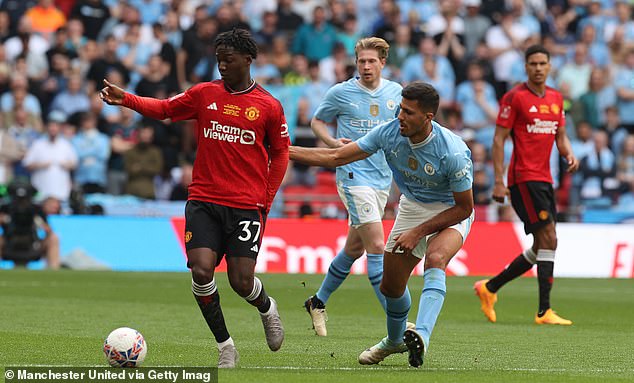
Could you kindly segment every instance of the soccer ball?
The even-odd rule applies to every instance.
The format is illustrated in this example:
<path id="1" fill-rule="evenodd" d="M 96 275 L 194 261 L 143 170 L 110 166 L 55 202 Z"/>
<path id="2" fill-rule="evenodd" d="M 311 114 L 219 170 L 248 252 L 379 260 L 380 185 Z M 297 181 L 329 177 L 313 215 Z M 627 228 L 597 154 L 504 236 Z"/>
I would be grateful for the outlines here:
<path id="1" fill-rule="evenodd" d="M 109 363 L 113 367 L 122 367 L 127 368 L 140 366 L 144 360 L 147 352 L 147 345 L 141 333 L 131 328 L 126 327 L 122 327 L 114 330 L 109 334 L 104 343 L 103 350 Z"/>

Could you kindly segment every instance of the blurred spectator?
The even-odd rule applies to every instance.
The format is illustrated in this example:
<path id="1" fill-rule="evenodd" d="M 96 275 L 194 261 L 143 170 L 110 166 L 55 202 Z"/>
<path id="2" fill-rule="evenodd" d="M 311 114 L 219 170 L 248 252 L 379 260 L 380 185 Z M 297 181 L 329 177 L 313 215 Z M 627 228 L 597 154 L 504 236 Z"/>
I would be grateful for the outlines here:
<path id="1" fill-rule="evenodd" d="M 626 192 L 630 191 L 634 191 L 634 135 L 628 135 L 623 144 L 621 155 L 618 161 L 617 172 L 617 178 L 622 185 L 622 190 Z"/>
<path id="2" fill-rule="evenodd" d="M 68 37 L 68 31 L 65 25 L 56 30 L 51 41 L 50 48 L 46 51 L 46 55 L 49 68 L 53 68 L 53 56 L 57 54 L 63 55 L 70 59 L 77 57 L 77 52 L 69 48 L 66 44 Z"/>
<path id="3" fill-rule="evenodd" d="M 480 13 L 481 0 L 463 0 L 463 4 L 466 9 L 466 13 L 464 17 L 464 29 L 469 32 L 464 34 L 464 44 L 466 52 L 465 53 L 467 57 L 473 57 L 477 46 L 484 38 L 488 29 L 492 25 L 489 19 L 481 14 Z"/>
<path id="4" fill-rule="evenodd" d="M 17 33 L 18 23 L 20 19 L 25 13 L 27 10 L 37 4 L 37 0 L 5 0 L 0 3 L 0 9 L 8 14 L 10 22 L 10 35 L 13 35 Z"/>
<path id="5" fill-rule="evenodd" d="M 455 83 L 455 75 L 451 65 L 447 58 L 438 54 L 435 41 L 431 37 L 426 37 L 420 41 L 417 54 L 411 56 L 405 60 L 401 74 L 401 78 L 404 84 L 425 78 L 425 61 L 434 61 L 438 73 L 440 78 L 447 82 Z M 446 97 L 446 95 L 441 95 L 441 102 L 453 101 L 453 97 L 442 99 L 443 96 Z"/>
<path id="6" fill-rule="evenodd" d="M 572 62 L 569 62 L 564 65 L 559 73 L 557 81 L 558 86 L 562 87 L 564 84 L 569 87 L 571 100 L 575 100 L 588 91 L 590 77 L 592 69 L 592 65 L 588 61 L 587 45 L 580 43 L 575 43 L 574 58 Z"/>
<path id="7" fill-rule="evenodd" d="M 10 86 L 10 90 L 0 96 L 0 110 L 3 112 L 7 112 L 13 109 L 17 105 L 21 106 L 30 114 L 37 116 L 41 116 L 41 108 L 39 100 L 32 94 L 28 92 L 29 85 L 28 80 L 23 74 L 14 73 L 11 79 Z"/>
<path id="8" fill-rule="evenodd" d="M 411 29 L 406 25 L 400 25 L 396 28 L 394 41 L 390 47 L 390 53 L 387 59 L 387 65 L 392 75 L 392 78 L 400 80 L 401 73 L 401 69 L 406 59 L 411 56 L 417 53 L 411 42 Z"/>
<path id="9" fill-rule="evenodd" d="M 605 67 L 610 64 L 610 54 L 606 42 L 603 40 L 597 40 L 597 35 L 595 27 L 591 23 L 582 28 L 582 33 L 579 41 L 587 46 L 589 61 L 593 66 Z"/>
<path id="10" fill-rule="evenodd" d="M 346 50 L 347 56 L 354 56 L 355 53 L 354 48 L 356 43 L 361 37 L 357 30 L 357 20 L 356 16 L 352 15 L 347 15 L 343 23 L 343 29 L 337 33 L 337 42 L 342 43 Z"/>
<path id="11" fill-rule="evenodd" d="M 159 21 L 164 11 L 164 1 L 160 0 L 129 0 L 129 3 L 137 9 L 139 10 L 140 16 L 140 20 L 142 24 L 151 25 Z"/>
<path id="12" fill-rule="evenodd" d="M 456 73 L 460 63 L 465 56 L 464 36 L 465 30 L 464 20 L 458 15 L 459 5 L 459 1 L 455 0 L 439 0 L 440 9 L 440 13 L 435 15 L 430 18 L 427 24 L 427 34 L 433 37 L 437 45 L 437 51 L 438 55 L 447 57 L 452 65 L 455 74 Z M 458 81 L 461 81 L 465 78 L 461 75 Z"/>
<path id="13" fill-rule="evenodd" d="M 580 118 L 585 121 L 589 122 L 593 129 L 597 129 L 605 123 L 605 110 L 609 107 L 616 106 L 616 90 L 612 85 L 607 83 L 608 77 L 607 71 L 596 66 L 591 72 L 589 83 L 589 90 L 580 97 L 578 101 L 581 114 Z"/>
<path id="14" fill-rule="evenodd" d="M 346 66 L 349 65 L 354 65 L 354 58 L 348 55 L 346 49 L 342 43 L 337 42 L 334 47 L 331 55 L 319 61 L 320 75 L 320 79 L 324 82 L 332 85 L 340 81 L 336 80 L 345 76 Z"/>
<path id="15" fill-rule="evenodd" d="M 143 124 L 139 127 L 138 138 L 138 143 L 123 155 L 123 160 L 127 177 L 125 192 L 138 197 L 148 199 L 155 199 L 154 181 L 155 176 L 159 175 L 163 167 L 163 160 L 160 149 L 153 145 L 154 133 L 153 127 L 149 124 Z"/>
<path id="16" fill-rule="evenodd" d="M 79 19 L 83 24 L 85 37 L 90 40 L 97 40 L 100 32 L 104 24 L 110 16 L 110 9 L 100 0 L 77 0 L 71 12 L 71 17 Z"/>
<path id="17" fill-rule="evenodd" d="M 77 155 L 72 145 L 65 138 L 61 137 L 62 124 L 66 123 L 66 117 L 61 111 L 53 111 L 49 114 L 46 126 L 46 136 L 36 140 L 26 153 L 23 163 L 31 173 L 31 180 L 33 185 L 38 191 L 41 198 L 52 197 L 65 202 L 69 198 L 72 185 L 70 172 L 77 166 Z"/>
<path id="18" fill-rule="evenodd" d="M 467 74 L 468 80 L 462 83 L 457 87 L 456 94 L 456 103 L 461 109 L 464 126 L 475 131 L 477 140 L 490 148 L 492 144 L 493 136 L 495 129 L 495 123 L 498 111 L 498 105 L 494 87 L 483 79 L 483 72 L 479 62 L 471 62 L 467 69 Z"/>
<path id="19" fill-rule="evenodd" d="M 617 0 L 615 6 L 616 17 L 607 20 L 604 28 L 604 32 L 603 36 L 596 36 L 599 38 L 603 37 L 603 41 L 609 42 L 612 41 L 617 29 L 622 29 L 623 40 L 629 43 L 634 42 L 634 22 L 632 19 L 632 6 L 630 2 L 626 0 Z"/>
<path id="20" fill-rule="evenodd" d="M 249 30 L 252 28 L 245 21 L 241 19 L 241 15 L 237 12 L 235 8 L 235 4 L 227 2 L 221 5 L 217 10 L 215 14 L 215 18 L 217 22 L 218 26 L 218 33 L 229 31 L 233 29 L 244 29 Z"/>
<path id="21" fill-rule="evenodd" d="M 73 52 L 76 57 L 83 49 L 88 40 L 84 33 L 84 28 L 82 22 L 76 18 L 72 18 L 66 23 L 66 27 L 68 31 L 68 37 L 65 44 L 69 51 Z"/>
<path id="22" fill-rule="evenodd" d="M 5 10 L 0 9 L 0 43 L 4 43 L 9 37 L 11 37 L 10 20 L 8 12 Z"/>
<path id="23" fill-rule="evenodd" d="M 172 95 L 178 93 L 179 89 L 178 84 L 169 77 L 169 68 L 159 55 L 152 55 L 148 62 L 147 69 L 144 75 L 136 87 L 135 93 L 140 96 L 160 98 L 167 98 Z"/>
<path id="24" fill-rule="evenodd" d="M 0 185 L 7 185 L 13 178 L 13 171 L 15 163 L 22 160 L 26 151 L 25 147 L 15 140 L 11 134 L 6 130 L 0 127 Z"/>
<path id="25" fill-rule="evenodd" d="M 608 134 L 610 145 L 610 147 L 617 157 L 619 157 L 621 153 L 621 149 L 626 136 L 628 135 L 628 131 L 621 122 L 618 110 L 616 107 L 608 107 L 605 111 L 605 124 L 599 127 Z"/>
<path id="26" fill-rule="evenodd" d="M 128 28 L 124 39 L 119 44 L 116 51 L 117 57 L 120 61 L 130 72 L 130 81 L 128 85 L 131 87 L 135 87 L 141 79 L 141 75 L 147 72 L 147 64 L 153 51 L 152 46 L 141 42 L 140 37 L 141 24 L 131 24 Z"/>
<path id="27" fill-rule="evenodd" d="M 625 57 L 624 64 L 616 73 L 614 81 L 614 84 L 617 89 L 617 95 L 618 97 L 617 106 L 621 123 L 623 123 L 628 130 L 630 134 L 634 133 L 634 81 L 631 80 L 634 78 L 634 48 L 629 48 Z"/>
<path id="28" fill-rule="evenodd" d="M 113 70 L 118 72 L 121 74 L 123 83 L 128 84 L 130 79 L 129 76 L 129 70 L 118 60 L 117 53 L 118 43 L 115 37 L 111 35 L 106 37 L 102 47 L 103 51 L 99 56 L 92 64 L 85 78 L 92 83 L 91 88 L 97 90 L 102 88 L 102 81 Z"/>
<path id="29" fill-rule="evenodd" d="M 498 94 L 504 93 L 509 87 L 508 83 L 511 79 L 511 68 L 514 62 L 523 60 L 520 50 L 523 43 L 530 35 L 530 31 L 523 26 L 516 18 L 512 11 L 504 9 L 501 18 L 500 24 L 494 25 L 487 31 L 485 38 L 487 46 L 490 48 L 493 61 L 494 75 L 497 82 L 496 86 Z"/>
<path id="30" fill-rule="evenodd" d="M 54 4 L 54 0 L 38 0 L 36 5 L 30 8 L 25 12 L 25 16 L 31 21 L 33 31 L 38 33 L 46 39 L 50 41 L 53 33 L 60 27 L 66 23 L 66 18 L 62 11 L 59 10 Z"/>
<path id="31" fill-rule="evenodd" d="M 594 147 L 580 162 L 580 171 L 583 177 L 580 194 L 582 199 L 587 202 L 590 200 L 599 200 L 614 197 L 613 193 L 618 189 L 618 183 L 616 179 L 616 161 L 614 155 L 608 146 L 608 135 L 603 131 L 596 131 L 593 135 Z"/>
<path id="32" fill-rule="evenodd" d="M 284 85 L 289 86 L 302 86 L 307 83 L 309 79 L 308 66 L 308 61 L 306 57 L 298 54 L 293 56 L 292 59 L 291 70 L 284 75 L 283 80 Z"/>
<path id="33" fill-rule="evenodd" d="M 276 66 L 270 62 L 270 52 L 265 49 L 259 51 L 257 57 L 251 66 L 251 77 L 257 82 L 261 84 L 267 84 L 277 82 L 281 76 Z"/>
<path id="34" fill-rule="evenodd" d="M 336 30 L 327 22 L 324 7 L 317 6 L 313 12 L 313 22 L 310 24 L 303 24 L 297 32 L 293 41 L 292 50 L 293 54 L 301 54 L 305 56 L 310 60 L 320 60 L 330 55 L 336 41 Z"/>
<path id="35" fill-rule="evenodd" d="M 293 0 L 278 0 L 278 5 L 276 13 L 277 15 L 277 28 L 280 32 L 288 34 L 289 36 L 300 28 L 304 21 L 300 15 L 293 11 L 292 6 Z"/>
<path id="36" fill-rule="evenodd" d="M 90 108 L 90 100 L 88 96 L 82 88 L 83 86 L 81 77 L 78 73 L 69 75 L 66 89 L 57 94 L 49 107 L 53 110 L 60 110 L 68 116 L 70 116 L 78 112 L 87 112 Z"/>
<path id="37" fill-rule="evenodd" d="M 178 79 L 181 89 L 187 89 L 191 84 L 203 81 L 211 80 L 213 71 L 216 65 L 215 56 L 215 50 L 213 44 L 214 39 L 218 31 L 218 25 L 213 18 L 208 17 L 197 22 L 193 27 L 194 29 L 189 31 L 183 35 L 182 49 L 177 54 L 177 67 Z"/>
<path id="38" fill-rule="evenodd" d="M 401 13 L 399 8 L 393 0 L 381 0 L 379 10 L 379 18 L 375 24 L 373 35 L 386 40 L 390 45 L 395 39 L 396 28 L 401 24 Z"/>
<path id="39" fill-rule="evenodd" d="M 576 157 L 582 159 L 592 152 L 594 147 L 594 143 L 592 139 L 593 133 L 593 129 L 591 125 L 586 121 L 581 121 L 575 125 L 576 131 L 575 138 L 571 140 L 571 145 L 574 153 Z M 575 174 L 578 175 L 579 173 Z"/>
<path id="40" fill-rule="evenodd" d="M 188 196 L 188 187 L 192 181 L 193 167 L 191 164 L 187 163 L 180 166 L 180 177 L 178 183 L 174 187 L 171 192 L 169 200 L 173 201 L 183 201 L 187 200 Z"/>
<path id="41" fill-rule="evenodd" d="M 278 18 L 277 13 L 270 11 L 265 11 L 262 16 L 262 23 L 261 28 L 252 35 L 258 46 L 272 46 L 275 35 L 279 33 L 278 28 L 277 30 Z"/>
<path id="42" fill-rule="evenodd" d="M 110 129 L 109 134 L 111 141 L 111 155 L 108 162 L 108 172 L 107 193 L 117 195 L 123 194 L 125 187 L 127 177 L 124 165 L 124 155 L 135 146 L 138 140 L 134 112 L 127 108 L 121 108 L 121 120 L 117 123 L 109 125 Z"/>
<path id="43" fill-rule="evenodd" d="M 107 177 L 107 164 L 110 154 L 110 142 L 108 136 L 102 133 L 97 130 L 97 121 L 96 116 L 91 113 L 81 113 L 79 120 L 79 131 L 72 141 L 74 147 L 78 158 L 78 165 L 74 175 L 74 180 L 81 188 L 83 193 L 104 193 L 106 189 Z"/>
<path id="44" fill-rule="evenodd" d="M 291 69 L 292 56 L 288 48 L 288 38 L 282 35 L 277 35 L 273 40 L 273 44 L 271 50 L 271 62 L 275 65 L 282 76 L 286 74 Z"/>

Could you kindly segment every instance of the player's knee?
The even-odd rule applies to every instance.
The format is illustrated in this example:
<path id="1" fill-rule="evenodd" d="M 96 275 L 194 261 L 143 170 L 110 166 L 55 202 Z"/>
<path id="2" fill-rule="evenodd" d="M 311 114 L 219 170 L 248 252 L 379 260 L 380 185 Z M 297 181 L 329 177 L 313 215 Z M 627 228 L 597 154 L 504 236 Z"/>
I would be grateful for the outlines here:
<path id="1" fill-rule="evenodd" d="M 209 265 L 205 265 L 199 262 L 195 263 L 190 263 L 191 272 L 192 274 L 192 278 L 196 283 L 201 284 L 207 284 L 211 282 L 213 278 L 213 268 Z"/>
<path id="2" fill-rule="evenodd" d="M 384 242 L 381 240 L 374 240 L 370 242 L 366 248 L 367 253 L 374 254 L 383 254 L 384 248 Z"/>
<path id="3" fill-rule="evenodd" d="M 383 280 L 380 285 L 380 290 L 383 295 L 390 298 L 398 298 L 402 296 L 405 290 L 405 288 L 401 286 L 397 286 L 387 283 Z"/>
<path id="4" fill-rule="evenodd" d="M 253 288 L 253 278 L 249 278 L 245 276 L 236 276 L 228 278 L 232 288 L 239 296 L 243 297 L 247 297 L 252 292 Z"/>
<path id="5" fill-rule="evenodd" d="M 447 262 L 442 254 L 438 252 L 430 252 L 425 255 L 425 269 L 433 268 L 437 268 L 442 270 L 446 270 L 445 269 L 447 265 Z"/>

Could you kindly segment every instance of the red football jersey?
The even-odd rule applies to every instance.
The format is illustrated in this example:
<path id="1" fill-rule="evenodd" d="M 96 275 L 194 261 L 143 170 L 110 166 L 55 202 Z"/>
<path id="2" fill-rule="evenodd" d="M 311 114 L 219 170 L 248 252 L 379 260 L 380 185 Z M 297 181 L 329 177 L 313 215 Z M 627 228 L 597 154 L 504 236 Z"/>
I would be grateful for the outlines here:
<path id="1" fill-rule="evenodd" d="M 563 109 L 563 96 L 556 90 L 547 86 L 543 96 L 536 95 L 525 83 L 516 86 L 504 95 L 500 103 L 500 108 L 496 124 L 504 128 L 510 129 L 514 147 L 508 171 L 508 186 L 529 181 L 539 181 L 553 183 L 550 168 L 550 157 L 558 128 L 565 125 L 565 117 Z"/>
<path id="2" fill-rule="evenodd" d="M 167 100 L 166 113 L 174 121 L 190 119 L 197 119 L 197 152 L 193 170 L 193 180 L 189 187 L 189 199 L 215 203 L 226 206 L 245 209 L 266 208 L 269 165 L 268 148 L 286 150 L 290 144 L 288 129 L 282 107 L 279 101 L 255 83 L 246 90 L 239 92 L 230 92 L 221 80 L 196 85 L 186 91 Z"/>

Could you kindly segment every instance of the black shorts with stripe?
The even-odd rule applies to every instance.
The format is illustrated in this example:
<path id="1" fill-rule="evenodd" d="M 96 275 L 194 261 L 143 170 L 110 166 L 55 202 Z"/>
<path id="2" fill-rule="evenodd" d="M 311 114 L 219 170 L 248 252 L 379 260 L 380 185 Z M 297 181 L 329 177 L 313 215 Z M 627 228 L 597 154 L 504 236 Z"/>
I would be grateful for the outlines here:
<path id="1" fill-rule="evenodd" d="M 198 248 L 209 248 L 218 254 L 218 264 L 224 255 L 228 257 L 248 257 L 256 260 L 260 247 L 266 219 L 261 210 L 250 210 L 234 208 L 207 202 L 188 200 L 185 209 L 185 244 L 187 251 Z"/>
<path id="2" fill-rule="evenodd" d="M 517 184 L 510 186 L 511 200 L 513 208 L 524 224 L 524 229 L 526 234 L 533 233 L 540 228 L 545 226 L 551 222 L 555 222 L 556 212 L 556 207 L 553 187 L 551 183 L 545 182 L 530 181 L 523 183 Z"/>

